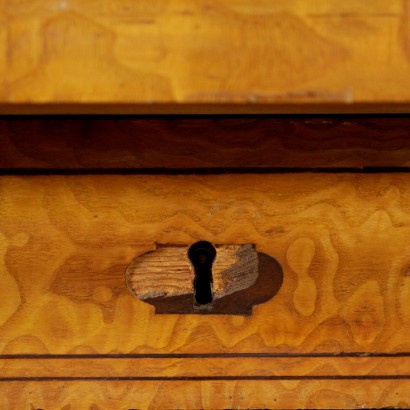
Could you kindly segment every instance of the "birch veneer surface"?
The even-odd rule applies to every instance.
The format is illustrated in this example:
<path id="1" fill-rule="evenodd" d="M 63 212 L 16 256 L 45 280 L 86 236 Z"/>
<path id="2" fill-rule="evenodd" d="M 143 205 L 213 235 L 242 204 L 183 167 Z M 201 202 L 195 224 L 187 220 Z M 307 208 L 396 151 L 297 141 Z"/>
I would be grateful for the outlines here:
<path id="1" fill-rule="evenodd" d="M 1 176 L 0 181 L 0 267 L 2 282 L 0 289 L 0 387 L 2 408 L 22 408 L 108 409 L 113 408 L 225 408 L 238 407 L 317 408 L 409 406 L 410 298 L 410 181 L 407 174 L 303 174 L 266 175 L 142 176 L 131 175 L 115 176 Z M 151 306 L 132 296 L 125 286 L 125 272 L 132 259 L 152 248 L 155 242 L 180 244 L 192 243 L 200 239 L 227 244 L 255 243 L 257 251 L 269 254 L 282 265 L 283 285 L 273 299 L 254 307 L 252 316 L 157 315 Z"/>
<path id="2" fill-rule="evenodd" d="M 1 0 L 0 5 L 0 104 L 2 112 L 77 112 L 158 112 L 273 112 L 408 111 L 410 98 L 410 2 L 406 0 L 351 0 L 342 2 L 289 0 L 274 1 L 258 0 L 139 0 L 29 0 L 17 1 Z"/>

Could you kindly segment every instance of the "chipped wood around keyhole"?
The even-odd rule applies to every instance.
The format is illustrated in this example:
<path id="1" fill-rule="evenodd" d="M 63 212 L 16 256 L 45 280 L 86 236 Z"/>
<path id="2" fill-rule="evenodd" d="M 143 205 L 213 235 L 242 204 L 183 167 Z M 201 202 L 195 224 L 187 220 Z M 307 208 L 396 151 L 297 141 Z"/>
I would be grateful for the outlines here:
<path id="1" fill-rule="evenodd" d="M 194 293 L 193 283 L 195 275 L 193 267 L 187 255 L 187 247 L 158 245 L 156 251 L 151 251 L 135 259 L 128 268 L 126 274 L 128 286 L 134 295 L 143 300 L 161 297 L 169 297 L 190 294 Z M 258 257 L 253 245 L 222 245 L 216 246 L 217 254 L 212 267 L 213 281 L 213 298 L 217 299 L 249 287 L 256 282 L 258 275 Z"/>
<path id="2" fill-rule="evenodd" d="M 156 306 L 156 313 L 186 313 L 251 314 L 253 304 L 264 302 L 275 294 L 279 289 L 282 279 L 282 272 L 276 261 L 267 255 L 256 252 L 254 244 L 236 245 L 215 245 L 216 255 L 212 268 L 213 284 L 212 282 L 213 300 L 209 305 L 199 305 L 195 303 L 195 291 L 194 287 L 195 271 L 188 256 L 189 245 L 182 246 L 157 244 L 155 249 L 135 258 L 126 270 L 126 281 L 131 293 L 139 299 Z M 260 275 L 261 266 L 265 275 Z"/>

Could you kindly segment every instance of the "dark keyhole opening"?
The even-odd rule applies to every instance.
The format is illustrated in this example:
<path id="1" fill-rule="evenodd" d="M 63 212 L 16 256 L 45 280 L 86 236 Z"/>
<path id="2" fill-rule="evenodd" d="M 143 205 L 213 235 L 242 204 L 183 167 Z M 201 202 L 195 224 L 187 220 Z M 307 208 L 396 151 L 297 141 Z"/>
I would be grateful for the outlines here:
<path id="1" fill-rule="evenodd" d="M 212 276 L 212 268 L 213 262 L 216 256 L 216 249 L 210 242 L 204 241 L 199 241 L 190 246 L 188 252 L 188 256 L 191 262 L 195 272 L 194 289 L 195 300 L 198 305 L 205 305 L 211 303 L 213 299 L 212 288 L 213 277 Z"/>

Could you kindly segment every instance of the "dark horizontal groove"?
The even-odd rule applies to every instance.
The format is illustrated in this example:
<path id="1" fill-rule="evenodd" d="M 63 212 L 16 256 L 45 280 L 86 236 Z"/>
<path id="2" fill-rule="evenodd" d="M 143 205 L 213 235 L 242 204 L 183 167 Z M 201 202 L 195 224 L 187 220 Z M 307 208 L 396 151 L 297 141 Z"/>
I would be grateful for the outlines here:
<path id="1" fill-rule="evenodd" d="M 97 169 L 93 168 L 83 169 L 48 169 L 30 168 L 0 169 L 0 176 L 67 176 L 90 175 L 212 175 L 235 174 L 289 174 L 306 173 L 345 174 L 349 173 L 358 174 L 400 173 L 410 173 L 410 167 L 386 167 L 338 168 L 291 168 L 269 167 L 236 167 L 231 168 L 142 168 L 138 169 L 132 168 L 117 168 Z"/>
<path id="2" fill-rule="evenodd" d="M 159 353 L 137 354 L 4 354 L 0 355 L 0 360 L 27 359 L 156 359 L 179 358 L 188 359 L 225 358 L 339 358 L 350 357 L 354 358 L 383 357 L 410 357 L 410 352 L 386 353 L 388 352 L 345 352 L 337 353 L 325 352 L 321 353 L 316 353 L 174 353 Z"/>
<path id="3" fill-rule="evenodd" d="M 176 120 L 186 120 L 207 119 L 211 120 L 232 119 L 276 119 L 281 118 L 304 119 L 326 118 L 330 119 L 351 120 L 363 118 L 375 119 L 400 118 L 409 118 L 410 114 L 406 112 L 404 113 L 374 113 L 370 112 L 368 113 L 299 113 L 295 114 L 289 113 L 253 113 L 249 114 L 235 113 L 223 114 L 225 113 L 185 114 L 181 113 L 163 114 L 154 113 L 150 114 L 80 114 L 0 114 L 0 119 L 15 120 L 17 121 L 26 119 L 45 120 L 49 119 L 54 120 L 59 119 L 63 120 L 78 119 L 86 119 L 103 121 L 106 120 L 140 120 L 161 119 L 169 121 Z"/>
<path id="4" fill-rule="evenodd" d="M 6 377 L 0 378 L 0 382 L 9 382 L 32 381 L 40 382 L 57 381 L 238 381 L 242 380 L 247 381 L 255 381 L 294 380 L 410 380 L 410 375 L 378 375 L 321 375 L 317 376 L 311 375 L 289 376 L 256 376 L 169 376 L 131 376 L 109 377 L 99 376 L 59 377 L 48 376 L 46 377 Z"/>

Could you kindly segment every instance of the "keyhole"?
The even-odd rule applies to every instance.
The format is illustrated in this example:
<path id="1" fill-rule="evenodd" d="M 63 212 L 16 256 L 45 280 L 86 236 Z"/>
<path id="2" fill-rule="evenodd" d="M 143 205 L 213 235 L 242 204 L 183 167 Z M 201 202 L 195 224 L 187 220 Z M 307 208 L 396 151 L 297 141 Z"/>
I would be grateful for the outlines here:
<path id="1" fill-rule="evenodd" d="M 190 246 L 188 252 L 188 256 L 191 262 L 195 272 L 194 289 L 195 300 L 198 305 L 205 305 L 211 303 L 213 299 L 212 288 L 213 277 L 212 276 L 212 268 L 213 262 L 216 256 L 216 249 L 212 244 L 206 241 L 199 241 Z"/>

